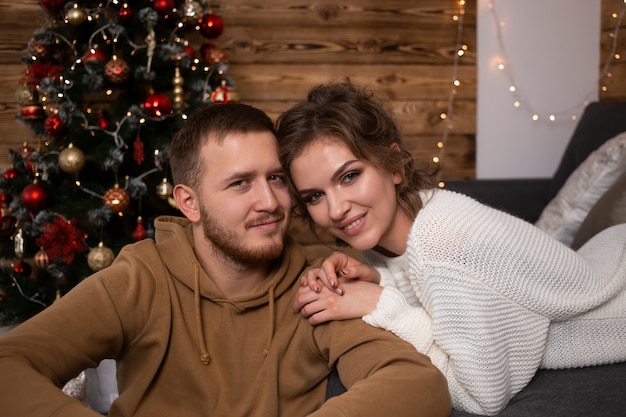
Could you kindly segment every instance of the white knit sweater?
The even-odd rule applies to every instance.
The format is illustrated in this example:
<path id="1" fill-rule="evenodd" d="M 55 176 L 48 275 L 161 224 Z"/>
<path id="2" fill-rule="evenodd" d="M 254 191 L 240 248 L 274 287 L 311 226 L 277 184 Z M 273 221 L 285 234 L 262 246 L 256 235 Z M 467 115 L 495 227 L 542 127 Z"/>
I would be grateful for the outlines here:
<path id="1" fill-rule="evenodd" d="M 425 205 L 416 218 L 408 239 L 407 252 L 398 258 L 389 258 L 372 251 L 363 252 L 364 260 L 374 265 L 381 273 L 384 288 L 375 311 L 362 318 L 371 325 L 387 329 L 411 343 L 421 352 L 428 354 L 435 365 L 446 375 L 455 408 L 478 414 L 493 415 L 502 410 L 513 396 L 528 384 L 538 368 L 557 368 L 578 367 L 626 361 L 626 224 L 615 226 L 599 234 L 576 252 L 554 239 L 529 223 L 481 204 L 466 196 L 445 190 L 423 195 Z"/>

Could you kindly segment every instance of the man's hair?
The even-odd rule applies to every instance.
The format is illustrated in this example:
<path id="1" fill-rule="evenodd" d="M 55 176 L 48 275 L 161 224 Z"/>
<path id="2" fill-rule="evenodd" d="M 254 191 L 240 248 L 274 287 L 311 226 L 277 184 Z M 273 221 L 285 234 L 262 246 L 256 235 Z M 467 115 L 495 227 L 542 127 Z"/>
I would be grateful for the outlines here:
<path id="1" fill-rule="evenodd" d="M 422 202 L 418 192 L 424 189 L 432 188 L 435 183 L 432 173 L 417 169 L 412 155 L 403 144 L 401 134 L 390 112 L 383 101 L 370 90 L 345 80 L 318 85 L 309 92 L 306 100 L 294 106 L 279 117 L 277 124 L 277 134 L 281 164 L 289 171 L 292 162 L 310 143 L 321 138 L 329 138 L 344 143 L 357 158 L 370 163 L 379 169 L 402 175 L 402 181 L 396 188 L 396 197 L 399 205 L 409 216 L 414 217 L 422 207 Z M 295 203 L 294 212 L 311 223 L 312 219 L 308 215 L 305 203 L 296 191 L 293 183 L 290 179 L 290 185 Z"/>
<path id="2" fill-rule="evenodd" d="M 222 143 L 225 137 L 230 134 L 242 134 L 252 132 L 270 132 L 275 135 L 274 123 L 265 112 L 249 105 L 238 103 L 227 103 L 210 105 L 193 114 L 172 139 L 169 149 L 172 178 L 174 184 L 185 184 L 193 188 L 197 188 L 203 175 L 203 168 L 200 156 L 202 146 L 210 140 Z"/>

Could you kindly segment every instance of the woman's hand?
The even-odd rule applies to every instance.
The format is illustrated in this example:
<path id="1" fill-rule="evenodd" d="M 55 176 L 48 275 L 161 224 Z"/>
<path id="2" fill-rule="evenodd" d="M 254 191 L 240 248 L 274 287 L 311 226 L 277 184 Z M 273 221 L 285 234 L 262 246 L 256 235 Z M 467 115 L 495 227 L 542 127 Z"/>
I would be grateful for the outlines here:
<path id="1" fill-rule="evenodd" d="M 342 252 L 334 252 L 325 260 L 319 268 L 314 268 L 307 271 L 301 276 L 302 285 L 307 286 L 313 291 L 319 293 L 323 286 L 334 291 L 339 295 L 343 295 L 344 290 L 340 284 L 339 278 L 350 279 L 356 279 L 375 283 L 379 283 L 380 279 L 380 275 L 375 268 Z"/>
<path id="2" fill-rule="evenodd" d="M 355 318 L 359 318 L 373 311 L 376 307 L 382 288 L 379 284 L 358 280 L 350 279 L 348 280 L 342 280 L 341 284 L 345 289 L 344 295 L 340 295 L 324 286 L 321 286 L 319 291 L 314 291 L 308 286 L 302 286 L 292 301 L 292 307 L 295 313 L 300 312 L 304 317 L 308 317 L 310 323 L 314 325 L 333 320 L 341 320 Z"/>

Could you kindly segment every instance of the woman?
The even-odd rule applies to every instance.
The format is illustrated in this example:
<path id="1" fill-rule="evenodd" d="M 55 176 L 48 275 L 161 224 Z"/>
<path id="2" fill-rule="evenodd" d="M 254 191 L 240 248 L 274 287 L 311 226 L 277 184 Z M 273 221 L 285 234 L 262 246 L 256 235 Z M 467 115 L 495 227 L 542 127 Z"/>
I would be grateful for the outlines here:
<path id="1" fill-rule="evenodd" d="M 601 233 L 576 252 L 526 222 L 460 194 L 436 188 L 433 175 L 417 169 L 390 114 L 371 92 L 347 81 L 321 85 L 313 89 L 306 100 L 286 112 L 277 120 L 281 162 L 289 172 L 298 213 L 362 253 L 362 259 L 375 267 L 378 273 L 348 256 L 334 253 L 320 269 L 303 278 L 304 285 L 293 305 L 314 323 L 360 316 L 371 325 L 385 328 L 412 343 L 418 351 L 428 354 L 435 365 L 446 375 L 455 408 L 486 415 L 497 414 L 530 380 L 539 368 L 564 368 L 626 361 L 626 225 L 618 225 Z M 338 278 L 362 278 L 343 280 L 340 286 Z"/>

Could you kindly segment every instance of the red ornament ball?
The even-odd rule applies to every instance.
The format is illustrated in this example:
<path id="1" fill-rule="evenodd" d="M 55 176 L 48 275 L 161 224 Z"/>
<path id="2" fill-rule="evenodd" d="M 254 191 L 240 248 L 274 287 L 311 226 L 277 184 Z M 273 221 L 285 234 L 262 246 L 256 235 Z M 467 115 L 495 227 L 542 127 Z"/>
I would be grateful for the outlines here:
<path id="1" fill-rule="evenodd" d="M 174 1 L 172 0 L 156 0 L 152 3 L 154 8 L 160 15 L 164 16 L 171 13 L 175 7 Z"/>
<path id="2" fill-rule="evenodd" d="M 149 95 L 144 102 L 144 109 L 146 113 L 150 116 L 154 118 L 161 118 L 166 116 L 172 113 L 172 107 L 171 103 L 169 99 L 166 95 L 157 93 Z"/>
<path id="3" fill-rule="evenodd" d="M 50 114 L 46 119 L 44 123 L 44 127 L 47 134 L 55 138 L 61 137 L 65 131 L 65 124 L 63 120 L 60 115 L 56 114 Z"/>
<path id="4" fill-rule="evenodd" d="M 130 197 L 128 193 L 122 188 L 121 189 L 117 183 L 113 188 L 111 188 L 105 192 L 103 199 L 103 203 L 108 207 L 114 212 L 118 213 L 122 212 L 129 206 L 130 202 Z"/>
<path id="5" fill-rule="evenodd" d="M 82 60 L 85 65 L 103 64 L 108 60 L 108 56 L 102 49 L 98 48 L 89 48 L 83 55 Z"/>
<path id="6" fill-rule="evenodd" d="M 125 23 L 131 21 L 133 16 L 133 12 L 131 8 L 126 4 L 124 4 L 120 9 L 118 13 L 118 15 L 120 22 Z"/>
<path id="7" fill-rule="evenodd" d="M 108 62 L 105 66 L 105 75 L 107 79 L 115 84 L 121 84 L 127 80 L 129 76 L 130 72 L 130 68 L 128 64 L 123 60 L 118 58 L 114 58 Z"/>
<path id="8" fill-rule="evenodd" d="M 45 112 L 42 106 L 38 101 L 28 100 L 22 104 L 20 111 L 20 115 L 22 120 L 29 121 L 34 121 L 43 119 L 45 116 Z"/>
<path id="9" fill-rule="evenodd" d="M 66 0 L 40 0 L 40 5 L 47 11 L 52 13 L 56 13 L 62 10 L 63 7 L 66 2 Z"/>
<path id="10" fill-rule="evenodd" d="M 210 39 L 214 39 L 218 37 L 222 34 L 224 27 L 223 21 L 219 15 L 213 14 L 207 14 L 202 17 L 200 24 L 200 32 L 205 38 Z"/>
<path id="11" fill-rule="evenodd" d="M 25 187 L 22 191 L 21 195 L 22 203 L 27 209 L 33 213 L 37 213 L 42 210 L 46 209 L 52 201 L 52 196 L 47 188 L 43 185 L 37 182 L 35 182 Z"/>

